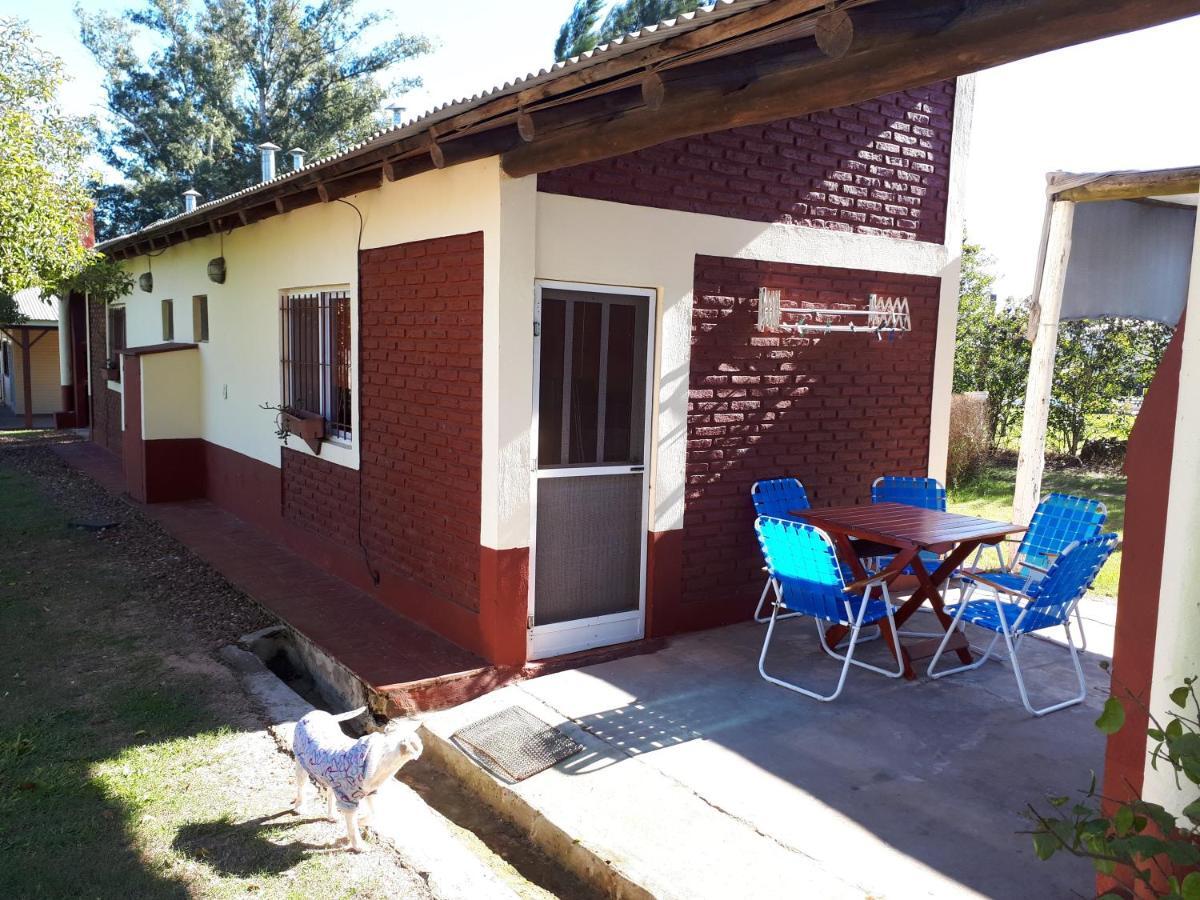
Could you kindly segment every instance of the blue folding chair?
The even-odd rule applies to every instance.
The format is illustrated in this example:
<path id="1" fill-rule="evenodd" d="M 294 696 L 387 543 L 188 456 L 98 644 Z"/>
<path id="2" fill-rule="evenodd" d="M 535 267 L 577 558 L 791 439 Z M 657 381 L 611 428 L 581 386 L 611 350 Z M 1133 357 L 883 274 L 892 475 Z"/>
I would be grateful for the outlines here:
<path id="1" fill-rule="evenodd" d="M 1104 533 L 1069 546 L 1051 562 L 1043 578 L 1022 589 L 992 580 L 989 575 L 974 574 L 964 575 L 965 590 L 961 602 L 945 610 L 955 618 L 929 665 L 928 673 L 932 679 L 979 667 L 989 659 L 1000 637 L 1004 638 L 1023 705 L 1033 716 L 1041 716 L 1081 702 L 1086 698 L 1086 684 L 1070 628 L 1070 616 L 1119 542 L 1116 533 Z M 1018 654 L 1021 638 L 1025 635 L 1057 626 L 1064 627 L 1068 648 L 1079 684 L 1079 693 L 1067 700 L 1036 710 L 1030 702 L 1021 669 Z M 934 671 L 952 635 L 959 631 L 964 621 L 995 633 L 980 658 L 969 664 L 938 672 Z M 977 588 L 990 589 L 994 595 L 993 600 L 972 600 Z"/>
<path id="2" fill-rule="evenodd" d="M 803 484 L 796 478 L 782 477 L 778 478 L 758 481 L 751 486 L 751 497 L 758 517 L 764 516 L 795 521 L 790 511 L 800 509 L 809 509 L 811 505 Z M 771 589 L 771 580 L 768 575 L 754 613 L 754 620 L 759 623 L 766 623 L 770 617 L 763 612 L 767 597 Z M 785 614 L 782 618 L 786 618 L 793 614 Z"/>
<path id="3" fill-rule="evenodd" d="M 853 659 L 861 628 L 887 620 L 887 625 L 895 635 L 894 612 L 886 583 L 874 580 L 858 586 L 862 591 L 848 587 L 845 568 L 840 564 L 829 535 L 813 526 L 791 520 L 764 516 L 757 519 L 755 525 L 775 597 L 759 661 L 759 673 L 767 681 L 821 701 L 832 701 L 841 694 L 850 665 L 855 665 L 896 679 L 904 673 L 904 661 L 897 655 L 895 672 Z M 830 694 L 824 695 L 768 674 L 764 664 L 780 613 L 811 616 L 815 619 L 822 651 L 843 663 L 836 689 Z M 829 623 L 849 627 L 849 640 L 844 656 L 828 646 L 823 631 Z"/>
<path id="4" fill-rule="evenodd" d="M 886 475 L 878 478 L 871 484 L 871 503 L 894 502 L 927 509 L 945 511 L 947 507 L 947 494 L 945 488 L 934 478 Z"/>
<path id="5" fill-rule="evenodd" d="M 876 479 L 871 485 L 871 503 L 898 503 L 933 510 L 946 511 L 947 497 L 945 488 L 936 479 L 919 477 L 886 475 Z M 921 551 L 919 555 L 926 569 L 932 572 L 942 561 L 940 555 L 927 551 Z M 879 570 L 889 565 L 893 557 L 876 557 L 874 563 Z"/>
<path id="6" fill-rule="evenodd" d="M 1001 544 L 981 546 L 968 572 L 977 573 L 1006 588 L 1024 592 L 1045 576 L 1054 559 L 1073 543 L 1087 540 L 1100 534 L 1107 517 L 1107 509 L 1101 501 L 1059 493 L 1051 493 L 1041 500 L 1015 552 L 1007 562 Z M 983 553 L 988 548 L 995 550 L 999 560 L 999 569 L 985 570 L 978 565 Z M 1079 634 L 1081 650 L 1086 650 L 1086 636 L 1080 611 L 1077 606 L 1074 615 Z M 1014 538 L 1008 543 L 1018 543 Z"/>

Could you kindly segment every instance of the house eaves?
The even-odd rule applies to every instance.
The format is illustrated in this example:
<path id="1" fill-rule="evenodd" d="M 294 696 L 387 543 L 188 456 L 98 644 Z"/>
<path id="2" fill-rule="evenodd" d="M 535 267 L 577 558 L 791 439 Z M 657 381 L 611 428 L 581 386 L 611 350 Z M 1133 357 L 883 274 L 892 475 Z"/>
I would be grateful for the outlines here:
<path id="1" fill-rule="evenodd" d="M 1200 12 L 1200 0 L 1159 0 L 1152 4 L 1105 0 L 721 0 L 713 6 L 635 32 L 584 55 L 478 95 L 449 104 L 302 168 L 97 245 L 115 258 L 129 258 L 201 236 L 223 232 L 308 205 L 334 200 L 432 169 L 498 154 L 507 174 L 517 177 L 625 153 L 690 134 L 765 122 L 850 104 L 1080 42 L 1159 24 Z M 848 49 L 815 39 L 843 12 L 851 18 L 852 36 Z"/>

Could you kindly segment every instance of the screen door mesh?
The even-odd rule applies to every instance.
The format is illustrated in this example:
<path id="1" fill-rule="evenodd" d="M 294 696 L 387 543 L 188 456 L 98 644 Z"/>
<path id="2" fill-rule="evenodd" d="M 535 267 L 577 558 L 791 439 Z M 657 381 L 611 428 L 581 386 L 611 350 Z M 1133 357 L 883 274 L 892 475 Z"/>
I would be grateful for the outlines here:
<path id="1" fill-rule="evenodd" d="M 641 559 L 641 509 L 642 473 L 546 478 L 538 483 L 535 593 L 535 625 L 543 625 L 634 610 L 639 607 Z"/>

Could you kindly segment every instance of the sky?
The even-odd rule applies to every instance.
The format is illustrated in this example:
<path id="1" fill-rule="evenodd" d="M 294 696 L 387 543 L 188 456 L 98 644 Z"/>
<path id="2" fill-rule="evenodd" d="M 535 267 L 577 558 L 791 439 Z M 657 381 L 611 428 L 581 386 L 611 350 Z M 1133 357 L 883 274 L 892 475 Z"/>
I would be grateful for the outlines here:
<path id="1" fill-rule="evenodd" d="M 993 255 L 999 297 L 1025 296 L 1030 292 L 1044 207 L 1045 174 L 1052 170 L 1091 171 L 1156 168 L 1200 164 L 1200 116 L 1190 109 L 1183 85 L 1196 83 L 1195 57 L 1200 53 L 1200 16 L 1177 23 L 1059 51 L 978 73 L 966 192 L 968 236 Z M 438 44 L 434 53 L 399 68 L 397 75 L 421 75 L 425 86 L 401 99 L 411 117 L 451 99 L 460 99 L 551 64 L 553 41 L 574 0 L 521 0 L 513 4 L 487 0 L 362 0 L 363 9 L 390 10 L 396 28 L 429 36 Z M 63 58 L 74 80 L 61 96 L 65 109 L 79 113 L 101 111 L 103 98 L 99 72 L 78 40 L 72 0 L 0 0 L 0 14 L 26 18 L 46 49 Z M 119 10 L 131 4 L 126 0 L 79 0 L 85 9 Z"/>

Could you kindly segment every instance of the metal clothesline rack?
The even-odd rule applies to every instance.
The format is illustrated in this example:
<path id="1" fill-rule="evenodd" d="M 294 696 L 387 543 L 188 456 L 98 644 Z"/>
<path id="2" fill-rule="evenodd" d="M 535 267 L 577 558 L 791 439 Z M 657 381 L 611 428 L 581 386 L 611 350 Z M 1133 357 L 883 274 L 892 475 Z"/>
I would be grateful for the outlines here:
<path id="1" fill-rule="evenodd" d="M 876 294 L 869 294 L 867 308 L 849 308 L 843 309 L 808 307 L 782 307 L 780 289 L 760 288 L 758 310 L 758 330 L 774 330 L 805 334 L 851 333 L 876 335 L 881 341 L 885 333 L 890 335 L 911 331 L 911 322 L 908 297 L 882 297 Z M 866 316 L 866 323 L 857 323 L 852 320 L 843 324 L 835 324 L 835 320 Z M 784 321 L 785 316 L 795 317 L 795 321 Z"/>

